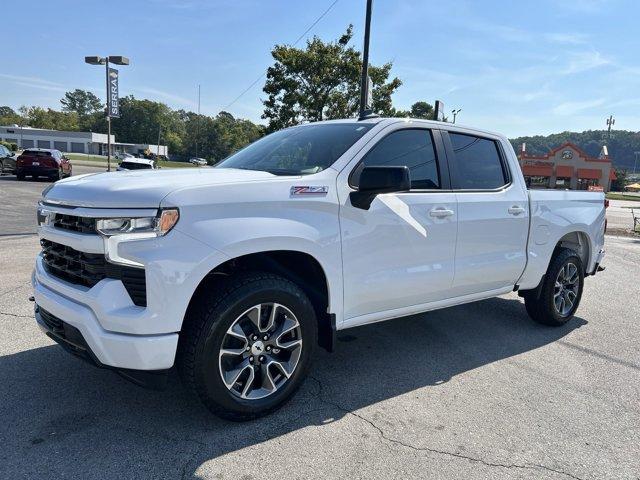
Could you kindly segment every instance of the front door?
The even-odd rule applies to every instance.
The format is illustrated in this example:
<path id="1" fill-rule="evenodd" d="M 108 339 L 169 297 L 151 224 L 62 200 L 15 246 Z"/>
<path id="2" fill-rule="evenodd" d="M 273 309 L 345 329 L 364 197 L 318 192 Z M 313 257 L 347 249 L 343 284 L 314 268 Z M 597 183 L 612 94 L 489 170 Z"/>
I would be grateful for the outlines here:
<path id="1" fill-rule="evenodd" d="M 455 195 L 449 189 L 448 169 L 438 160 L 445 156 L 439 132 L 427 129 L 392 126 L 373 140 L 376 144 L 347 167 L 351 186 L 357 186 L 359 173 L 364 166 L 406 166 L 410 169 L 412 184 L 411 192 L 378 195 L 367 211 L 352 206 L 348 197 L 342 199 L 340 219 L 343 250 L 344 316 L 346 323 L 355 325 L 412 313 L 411 309 L 420 310 L 419 306 L 446 297 L 453 281 L 455 248 L 457 232 L 457 207 Z"/>

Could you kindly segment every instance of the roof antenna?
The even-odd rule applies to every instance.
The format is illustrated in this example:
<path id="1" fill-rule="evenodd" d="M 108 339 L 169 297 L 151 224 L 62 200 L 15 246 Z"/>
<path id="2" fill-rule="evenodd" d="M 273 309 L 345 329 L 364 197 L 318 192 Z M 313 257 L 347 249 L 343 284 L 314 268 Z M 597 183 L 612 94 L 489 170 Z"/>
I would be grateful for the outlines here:
<path id="1" fill-rule="evenodd" d="M 367 0 L 365 27 L 364 45 L 363 52 L 363 60 L 361 78 L 360 106 L 359 115 L 359 120 L 378 117 L 373 111 L 372 106 L 372 90 L 373 88 L 371 80 L 368 75 L 369 57 L 370 26 L 371 22 L 372 6 L 372 0 Z"/>

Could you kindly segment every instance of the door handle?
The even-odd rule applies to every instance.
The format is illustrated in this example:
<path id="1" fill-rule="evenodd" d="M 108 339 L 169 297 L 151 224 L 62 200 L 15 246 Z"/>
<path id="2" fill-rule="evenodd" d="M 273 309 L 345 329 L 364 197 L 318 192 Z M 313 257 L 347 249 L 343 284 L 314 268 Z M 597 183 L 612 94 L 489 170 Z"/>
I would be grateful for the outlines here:
<path id="1" fill-rule="evenodd" d="M 449 209 L 441 208 L 435 208 L 430 211 L 429 214 L 432 217 L 443 218 L 454 215 L 454 211 Z"/>
<path id="2" fill-rule="evenodd" d="M 508 213 L 512 215 L 519 215 L 525 212 L 525 209 L 522 207 L 515 205 L 508 209 Z"/>

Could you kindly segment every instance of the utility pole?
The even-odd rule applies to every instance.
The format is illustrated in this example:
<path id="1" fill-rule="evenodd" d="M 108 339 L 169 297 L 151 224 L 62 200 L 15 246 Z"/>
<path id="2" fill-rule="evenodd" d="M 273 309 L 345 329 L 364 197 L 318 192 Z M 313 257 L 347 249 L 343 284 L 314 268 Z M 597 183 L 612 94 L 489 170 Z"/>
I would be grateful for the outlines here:
<path id="1" fill-rule="evenodd" d="M 156 160 L 159 164 L 160 148 L 161 127 L 161 124 L 159 124 L 158 129 L 158 139 L 157 143 Z"/>
<path id="2" fill-rule="evenodd" d="M 370 33 L 370 29 L 372 9 L 372 0 L 367 0 L 366 13 L 364 42 L 363 53 L 363 62 L 361 76 L 360 108 L 359 115 L 360 119 L 364 118 L 373 113 L 371 109 L 372 105 L 368 105 L 369 95 L 369 79 L 368 75 L 369 53 Z"/>
<path id="3" fill-rule="evenodd" d="M 200 129 L 200 101 L 201 95 L 200 84 L 198 84 L 198 100 L 196 124 L 196 131 L 195 152 L 195 157 L 198 158 L 198 144 Z"/>
<path id="4" fill-rule="evenodd" d="M 615 120 L 612 114 L 606 121 L 607 127 L 607 144 L 609 144 L 610 143 L 611 133 L 612 126 L 615 124 Z"/>
<path id="5" fill-rule="evenodd" d="M 456 122 L 456 117 L 462 110 L 461 108 L 456 110 L 457 109 L 452 110 L 453 121 L 452 122 L 454 125 Z"/>
<path id="6" fill-rule="evenodd" d="M 639 156 L 640 156 L 640 151 L 635 151 L 634 154 L 635 158 L 634 163 L 633 173 L 635 176 L 636 172 L 636 168 Z"/>

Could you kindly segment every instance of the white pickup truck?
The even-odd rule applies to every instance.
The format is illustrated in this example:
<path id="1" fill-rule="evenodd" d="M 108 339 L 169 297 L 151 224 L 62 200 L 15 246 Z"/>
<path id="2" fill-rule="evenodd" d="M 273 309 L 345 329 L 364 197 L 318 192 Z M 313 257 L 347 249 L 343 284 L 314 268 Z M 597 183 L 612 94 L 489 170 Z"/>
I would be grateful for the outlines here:
<path id="1" fill-rule="evenodd" d="M 42 329 L 65 348 L 99 366 L 109 368 L 138 383 L 158 386 L 175 365 L 185 382 L 215 414 L 238 421 L 263 415 L 284 403 L 302 383 L 316 345 L 332 350 L 338 330 L 502 295 L 516 290 L 524 297 L 527 312 L 535 321 L 548 325 L 562 325 L 572 317 L 580 301 L 585 277 L 597 273 L 604 254 L 605 206 L 602 192 L 528 191 L 512 147 L 504 136 L 445 123 L 418 120 L 376 118 L 313 123 L 285 129 L 258 140 L 213 168 L 87 174 L 60 181 L 45 190 L 37 211 L 42 251 L 37 257 L 33 279 L 36 320 Z"/>

